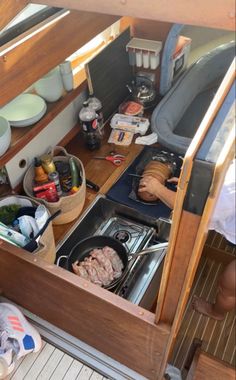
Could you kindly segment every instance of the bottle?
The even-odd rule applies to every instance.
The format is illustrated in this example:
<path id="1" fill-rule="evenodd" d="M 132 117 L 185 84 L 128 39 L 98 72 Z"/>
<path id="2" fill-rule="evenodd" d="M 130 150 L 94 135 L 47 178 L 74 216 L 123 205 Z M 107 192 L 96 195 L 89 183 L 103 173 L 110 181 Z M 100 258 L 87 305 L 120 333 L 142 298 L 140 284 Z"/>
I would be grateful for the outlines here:
<path id="1" fill-rule="evenodd" d="M 66 60 L 59 65 L 62 79 L 63 85 L 66 91 L 71 91 L 73 88 L 73 75 L 71 63 L 69 60 Z"/>
<path id="2" fill-rule="evenodd" d="M 103 126 L 104 122 L 102 110 L 102 105 L 101 101 L 92 94 L 89 97 L 88 102 L 89 106 L 94 109 L 97 115 L 98 126 L 101 136 L 103 136 Z"/>
<path id="3" fill-rule="evenodd" d="M 34 163 L 35 176 L 34 179 L 37 184 L 39 184 L 44 183 L 48 181 L 48 176 L 45 172 L 41 164 L 41 160 L 36 157 L 35 156 Z"/>
<path id="4" fill-rule="evenodd" d="M 55 184 L 57 193 L 59 197 L 62 196 L 62 191 L 59 178 L 59 173 L 56 171 L 49 173 L 48 176 L 49 180 L 53 181 Z"/>
<path id="5" fill-rule="evenodd" d="M 95 111 L 92 107 L 89 106 L 88 102 L 84 102 L 81 110 L 79 114 L 79 118 L 82 126 L 85 143 L 89 150 L 94 150 L 99 148 L 101 144 L 101 137 L 98 126 L 97 115 Z"/>
<path id="6" fill-rule="evenodd" d="M 58 171 L 61 188 L 61 190 L 66 193 L 70 191 L 72 187 L 72 181 L 70 167 L 69 163 L 62 161 L 57 161 L 55 162 L 56 168 L 57 173 Z"/>
<path id="7" fill-rule="evenodd" d="M 48 154 L 46 154 L 42 156 L 41 157 L 42 166 L 46 173 L 48 173 L 48 174 L 56 171 L 56 168 L 54 163 L 53 160 L 52 156 Z"/>

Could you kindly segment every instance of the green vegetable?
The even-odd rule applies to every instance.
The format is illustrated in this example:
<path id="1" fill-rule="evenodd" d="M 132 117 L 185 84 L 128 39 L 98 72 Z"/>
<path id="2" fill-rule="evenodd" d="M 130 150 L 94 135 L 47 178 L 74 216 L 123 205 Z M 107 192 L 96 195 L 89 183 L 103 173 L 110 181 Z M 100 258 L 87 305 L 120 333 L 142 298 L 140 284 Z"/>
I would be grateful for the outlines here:
<path id="1" fill-rule="evenodd" d="M 72 188 L 75 186 L 76 187 L 80 186 L 80 182 L 78 169 L 76 163 L 73 158 L 74 157 L 70 157 L 69 160 L 71 174 Z"/>
<path id="2" fill-rule="evenodd" d="M 9 205 L 1 206 L 0 209 L 0 222 L 5 223 L 3 224 L 8 225 L 12 223 L 16 217 L 17 213 L 22 206 L 15 204 L 11 204 Z"/>

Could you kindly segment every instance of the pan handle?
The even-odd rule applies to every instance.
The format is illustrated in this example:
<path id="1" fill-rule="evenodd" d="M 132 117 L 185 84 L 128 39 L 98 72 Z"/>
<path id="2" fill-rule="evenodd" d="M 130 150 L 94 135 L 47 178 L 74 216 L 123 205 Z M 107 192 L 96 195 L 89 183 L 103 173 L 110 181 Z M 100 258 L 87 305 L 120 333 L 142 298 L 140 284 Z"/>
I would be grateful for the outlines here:
<path id="1" fill-rule="evenodd" d="M 137 257 L 146 255 L 147 254 L 154 253 L 158 253 L 158 251 L 162 250 L 168 247 L 168 242 L 163 242 L 165 243 L 159 243 L 143 250 L 134 254 L 129 256 L 128 261 L 132 261 L 137 258 Z"/>
<path id="2" fill-rule="evenodd" d="M 57 266 L 61 265 L 60 264 L 61 259 L 66 259 L 69 257 L 65 255 L 63 255 L 59 257 L 56 263 Z"/>

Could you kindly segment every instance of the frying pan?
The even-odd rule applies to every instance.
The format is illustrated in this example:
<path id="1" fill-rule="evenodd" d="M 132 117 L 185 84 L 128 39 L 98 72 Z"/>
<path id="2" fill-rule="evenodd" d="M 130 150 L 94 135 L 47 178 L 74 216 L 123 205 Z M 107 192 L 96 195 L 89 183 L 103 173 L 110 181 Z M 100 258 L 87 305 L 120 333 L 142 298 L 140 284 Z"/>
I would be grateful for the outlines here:
<path id="1" fill-rule="evenodd" d="M 70 252 L 68 256 L 60 256 L 57 262 L 58 266 L 62 258 L 66 259 L 66 269 L 74 273 L 72 266 L 73 263 L 78 260 L 80 262 L 90 255 L 90 253 L 93 249 L 100 248 L 104 248 L 106 245 L 114 249 L 123 263 L 124 268 L 121 276 L 113 281 L 108 285 L 103 287 L 107 289 L 112 289 L 123 279 L 129 268 L 129 263 L 135 260 L 137 257 L 162 250 L 168 246 L 168 242 L 160 243 L 136 253 L 132 254 L 128 253 L 125 247 L 117 240 L 113 238 L 108 236 L 102 236 L 98 235 L 90 237 L 84 239 L 75 245 Z"/>

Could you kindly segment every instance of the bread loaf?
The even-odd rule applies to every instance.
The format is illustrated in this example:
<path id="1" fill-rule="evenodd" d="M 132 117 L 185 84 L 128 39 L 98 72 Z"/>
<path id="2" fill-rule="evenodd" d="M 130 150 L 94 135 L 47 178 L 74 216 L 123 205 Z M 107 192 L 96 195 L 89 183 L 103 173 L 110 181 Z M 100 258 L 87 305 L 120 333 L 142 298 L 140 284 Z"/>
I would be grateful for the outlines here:
<path id="1" fill-rule="evenodd" d="M 154 161 L 152 160 L 146 165 L 142 174 L 142 178 L 148 177 L 152 177 L 157 179 L 161 184 L 165 184 L 165 182 L 171 175 L 171 167 L 169 163 L 163 163 L 158 161 Z M 143 200 L 147 202 L 152 202 L 157 200 L 158 199 L 155 195 L 151 194 L 148 192 L 140 192 L 140 186 L 138 189 L 138 197 Z"/>

